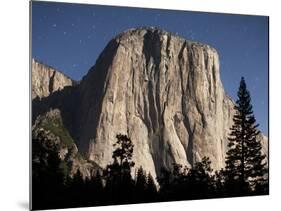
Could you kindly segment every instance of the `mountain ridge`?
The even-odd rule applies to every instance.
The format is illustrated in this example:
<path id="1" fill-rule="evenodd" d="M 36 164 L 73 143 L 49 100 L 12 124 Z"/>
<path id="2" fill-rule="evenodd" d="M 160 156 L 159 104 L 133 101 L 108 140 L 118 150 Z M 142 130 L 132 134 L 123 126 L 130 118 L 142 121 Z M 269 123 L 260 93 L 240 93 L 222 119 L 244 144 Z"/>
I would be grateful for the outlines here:
<path id="1" fill-rule="evenodd" d="M 36 98 L 37 97 L 41 98 L 46 97 L 53 93 L 53 92 L 61 90 L 66 86 L 72 86 L 77 84 L 77 82 L 72 79 L 64 74 L 64 73 L 46 64 L 44 64 L 33 58 L 32 61 L 32 99 Z"/>

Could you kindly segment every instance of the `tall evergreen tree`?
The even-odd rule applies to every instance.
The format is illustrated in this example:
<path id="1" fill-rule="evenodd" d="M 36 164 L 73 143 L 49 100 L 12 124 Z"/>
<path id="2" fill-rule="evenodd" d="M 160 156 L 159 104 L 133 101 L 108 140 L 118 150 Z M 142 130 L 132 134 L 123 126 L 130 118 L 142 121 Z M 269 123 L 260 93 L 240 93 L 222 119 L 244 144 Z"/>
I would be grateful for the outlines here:
<path id="1" fill-rule="evenodd" d="M 234 123 L 230 130 L 230 134 L 228 138 L 229 141 L 228 146 L 228 150 L 226 158 L 226 167 L 225 171 L 227 184 L 237 188 L 238 187 L 239 194 L 244 193 L 251 187 L 253 189 L 258 182 L 263 179 L 265 168 L 265 164 L 264 160 L 265 156 L 261 154 L 261 142 L 257 139 L 257 135 L 260 133 L 257 128 L 256 120 L 253 113 L 250 94 L 247 89 L 245 81 L 242 76 L 238 92 L 238 100 L 236 101 L 235 110 L 236 112 L 233 118 Z"/>
<path id="2" fill-rule="evenodd" d="M 157 192 L 157 188 L 152 175 L 149 173 L 147 177 L 147 196 L 148 200 L 153 201 L 156 199 Z"/>
<path id="3" fill-rule="evenodd" d="M 117 142 L 113 145 L 115 149 L 112 156 L 113 160 L 113 163 L 107 166 L 104 172 L 106 179 L 106 189 L 107 193 L 114 203 L 119 202 L 127 202 L 133 197 L 131 193 L 134 187 L 134 183 L 131 174 L 131 169 L 135 164 L 132 159 L 133 153 L 133 145 L 131 139 L 125 135 L 119 134 L 116 136 Z"/>
<path id="4" fill-rule="evenodd" d="M 146 174 L 142 167 L 140 167 L 137 171 L 136 177 L 135 188 L 136 194 L 136 198 L 137 198 L 141 201 L 143 201 L 145 199 L 146 195 L 147 183 L 147 179 Z"/>

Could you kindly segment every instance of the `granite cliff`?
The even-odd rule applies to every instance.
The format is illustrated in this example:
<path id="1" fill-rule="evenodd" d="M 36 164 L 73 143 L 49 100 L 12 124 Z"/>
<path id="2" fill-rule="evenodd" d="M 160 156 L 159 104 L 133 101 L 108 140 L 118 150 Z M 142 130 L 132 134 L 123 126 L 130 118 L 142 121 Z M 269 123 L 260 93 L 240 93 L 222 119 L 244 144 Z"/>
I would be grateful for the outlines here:
<path id="1" fill-rule="evenodd" d="M 215 49 L 207 45 L 186 40 L 176 35 L 154 28 L 140 28 L 127 30 L 111 40 L 88 73 L 77 86 L 65 88 L 58 92 L 51 93 L 66 86 L 72 85 L 71 80 L 62 79 L 61 83 L 50 90 L 34 93 L 41 98 L 33 101 L 33 124 L 38 116 L 43 115 L 52 107 L 60 110 L 64 125 L 75 142 L 79 151 L 87 154 L 89 159 L 104 167 L 112 161 L 112 152 L 116 134 L 121 133 L 126 134 L 132 139 L 134 146 L 134 160 L 137 167 L 141 166 L 155 176 L 159 175 L 161 167 L 171 168 L 174 163 L 180 163 L 189 167 L 206 156 L 210 158 L 214 170 L 223 168 L 229 130 L 232 124 L 232 117 L 234 113 L 234 103 L 225 92 L 220 78 L 219 57 Z M 265 153 L 267 153 L 267 143 L 264 136 L 260 136 L 264 143 Z M 34 65 L 34 72 L 38 71 Z M 32 83 L 33 87 L 39 83 Z"/>

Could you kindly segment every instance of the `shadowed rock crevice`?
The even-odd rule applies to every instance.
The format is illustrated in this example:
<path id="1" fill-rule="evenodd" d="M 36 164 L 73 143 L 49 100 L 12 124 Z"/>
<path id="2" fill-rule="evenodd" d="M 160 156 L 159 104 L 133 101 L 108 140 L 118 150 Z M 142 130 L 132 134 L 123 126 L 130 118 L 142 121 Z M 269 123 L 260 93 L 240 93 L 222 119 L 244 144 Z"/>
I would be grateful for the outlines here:
<path id="1" fill-rule="evenodd" d="M 148 30 L 144 36 L 143 39 L 143 53 L 145 57 L 146 63 L 146 67 L 149 71 L 149 63 L 151 60 L 152 58 L 152 61 L 155 66 L 154 71 L 155 69 L 155 74 L 159 68 L 160 60 L 161 56 L 160 51 L 160 39 L 159 34 L 157 30 L 153 31 L 152 30 Z"/>
<path id="2" fill-rule="evenodd" d="M 53 93 L 54 79 L 56 73 L 55 70 L 50 78 L 49 87 L 49 93 Z"/>

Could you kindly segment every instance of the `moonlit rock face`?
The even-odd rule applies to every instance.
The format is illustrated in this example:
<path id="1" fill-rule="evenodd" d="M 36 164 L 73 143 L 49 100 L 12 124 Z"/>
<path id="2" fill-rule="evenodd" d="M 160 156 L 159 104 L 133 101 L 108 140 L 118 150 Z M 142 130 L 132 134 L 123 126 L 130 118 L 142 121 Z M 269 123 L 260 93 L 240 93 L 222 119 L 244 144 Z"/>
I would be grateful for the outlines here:
<path id="1" fill-rule="evenodd" d="M 40 100 L 33 103 L 33 113 L 34 117 L 45 112 L 51 108 L 58 108 L 61 112 L 64 124 L 75 141 L 79 151 L 88 155 L 90 159 L 103 168 L 112 161 L 113 144 L 116 143 L 116 135 L 120 133 L 128 135 L 134 144 L 133 160 L 136 168 L 142 166 L 145 171 L 151 173 L 154 178 L 159 175 L 162 167 L 172 169 L 174 162 L 191 167 L 205 156 L 210 158 L 213 169 L 218 170 L 224 167 L 228 141 L 229 129 L 233 125 L 234 103 L 230 97 L 226 95 L 220 77 L 218 52 L 213 48 L 200 43 L 188 41 L 170 33 L 153 28 L 140 28 L 126 31 L 110 41 L 99 57 L 96 63 L 79 84 L 56 94 L 51 94 L 49 87 L 53 90 L 58 90 L 71 85 L 72 81 L 58 72 L 54 73 L 47 67 L 39 68 L 41 64 L 33 63 L 34 69 L 42 71 L 44 73 L 33 73 L 32 84 L 32 95 L 41 97 L 51 95 L 44 100 Z M 267 155 L 268 151 L 268 138 L 261 134 L 258 138 L 262 141 L 263 153 Z"/>
<path id="2" fill-rule="evenodd" d="M 46 65 L 40 63 L 33 59 L 32 60 L 32 99 L 38 97 L 40 98 L 49 96 L 52 93 L 56 91 L 61 90 L 66 86 L 71 86 L 73 85 L 73 81 L 69 78 L 65 76 L 65 75 L 54 69 Z"/>
<path id="3" fill-rule="evenodd" d="M 82 95 L 80 111 L 81 119 L 80 123 L 81 127 L 78 144 L 82 148 L 87 149 L 88 143 L 90 158 L 104 168 L 112 159 L 112 146 L 116 141 L 116 134 L 120 133 L 127 134 L 131 139 L 134 145 L 134 154 L 133 159 L 136 163 L 136 167 L 142 166 L 145 170 L 151 172 L 154 177 L 160 173 L 161 166 L 171 169 L 173 163 L 179 163 L 189 167 L 206 156 L 210 158 L 214 169 L 223 168 L 225 155 L 227 137 L 232 121 L 234 103 L 225 93 L 220 79 L 219 66 L 219 57 L 216 50 L 207 45 L 189 41 L 169 33 L 152 28 L 127 30 L 110 42 L 99 58 L 95 66 L 84 79 L 81 84 L 81 91 Z"/>

